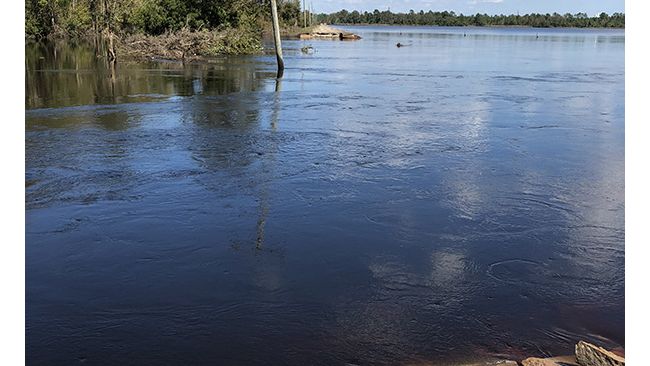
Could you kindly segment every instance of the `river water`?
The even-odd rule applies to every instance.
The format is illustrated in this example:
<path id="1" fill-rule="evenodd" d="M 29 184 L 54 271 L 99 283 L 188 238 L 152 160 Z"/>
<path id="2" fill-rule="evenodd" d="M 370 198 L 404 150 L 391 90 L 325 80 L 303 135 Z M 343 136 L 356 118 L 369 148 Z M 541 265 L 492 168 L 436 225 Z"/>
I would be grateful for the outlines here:
<path id="1" fill-rule="evenodd" d="M 109 69 L 88 48 L 68 44 L 26 45 L 26 352 L 29 365 L 181 365 L 378 365 L 437 364 L 572 353 L 574 343 L 581 338 L 608 347 L 624 347 L 624 31 L 618 30 L 362 27 L 349 29 L 364 37 L 356 42 L 284 40 L 287 69 L 281 83 L 276 83 L 274 55 L 231 57 L 198 64 L 121 62 Z M 313 45 L 313 54 L 300 52 L 304 45 Z"/>

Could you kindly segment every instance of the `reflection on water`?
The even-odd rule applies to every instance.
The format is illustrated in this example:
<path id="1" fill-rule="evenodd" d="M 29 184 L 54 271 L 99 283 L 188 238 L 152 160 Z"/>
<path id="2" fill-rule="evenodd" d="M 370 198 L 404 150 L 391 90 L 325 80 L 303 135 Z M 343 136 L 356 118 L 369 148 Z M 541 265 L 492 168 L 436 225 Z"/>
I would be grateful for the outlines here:
<path id="1" fill-rule="evenodd" d="M 66 43 L 32 44 L 26 45 L 26 108 L 37 108 L 97 104 L 124 103 L 154 101 L 170 95 L 188 96 L 195 95 L 218 95 L 236 92 L 258 90 L 262 80 L 272 76 L 272 72 L 259 70 L 259 63 L 248 58 L 232 57 L 212 61 L 208 63 L 194 63 L 186 65 L 177 62 L 119 63 L 112 67 L 102 58 L 97 58 L 92 47 L 85 44 L 78 45 Z"/>
<path id="2" fill-rule="evenodd" d="M 264 364 L 429 364 L 508 357 L 569 353 L 578 338 L 609 346 L 624 346 L 624 36 L 623 31 L 361 27 L 362 42 L 312 42 L 314 54 L 301 54 L 302 41 L 284 41 L 287 67 L 282 84 L 276 81 L 274 55 L 222 59 L 209 63 L 184 65 L 168 62 L 118 63 L 114 71 L 94 58 L 93 49 L 67 45 L 27 45 L 26 52 L 27 355 L 29 364 L 115 363 Z M 394 43 L 407 41 L 413 46 L 397 49 Z"/>

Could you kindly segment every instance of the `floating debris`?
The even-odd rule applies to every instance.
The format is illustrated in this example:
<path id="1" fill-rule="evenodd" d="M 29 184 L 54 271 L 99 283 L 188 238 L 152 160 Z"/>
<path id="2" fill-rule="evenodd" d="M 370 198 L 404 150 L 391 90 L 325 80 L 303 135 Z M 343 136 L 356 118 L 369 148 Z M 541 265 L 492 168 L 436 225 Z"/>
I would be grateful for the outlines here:
<path id="1" fill-rule="evenodd" d="M 329 39 L 352 40 L 357 40 L 362 38 L 360 36 L 353 33 L 334 28 L 325 24 L 320 24 L 312 29 L 311 33 L 303 33 L 299 34 L 299 39 Z"/>

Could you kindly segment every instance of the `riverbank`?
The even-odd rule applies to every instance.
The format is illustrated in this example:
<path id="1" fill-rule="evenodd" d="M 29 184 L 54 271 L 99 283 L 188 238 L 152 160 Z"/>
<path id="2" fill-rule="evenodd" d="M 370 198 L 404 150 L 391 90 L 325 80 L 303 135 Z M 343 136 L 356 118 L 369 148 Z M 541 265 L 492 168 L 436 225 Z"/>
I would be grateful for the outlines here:
<path id="1" fill-rule="evenodd" d="M 220 30 L 213 30 L 191 31 L 187 29 L 155 36 L 142 34 L 129 35 L 118 39 L 117 44 L 118 54 L 129 59 L 144 60 L 161 59 L 191 62 L 204 60 L 208 58 L 224 55 L 244 55 L 262 53 L 262 39 L 266 37 L 272 38 L 272 29 L 270 23 L 262 26 L 262 31 L 238 28 L 228 28 Z M 350 38 L 358 39 L 361 38 L 348 32 L 322 25 L 305 27 L 287 26 L 281 28 L 281 37 L 285 39 L 295 39 L 305 35 L 319 34 L 323 32 L 336 33 L 337 37 L 339 33 L 344 34 Z"/>
<path id="2" fill-rule="evenodd" d="M 110 39 L 105 33 L 98 35 L 100 49 L 112 48 L 106 45 L 113 40 L 118 59 L 143 60 L 161 59 L 188 62 L 205 60 L 214 57 L 226 55 L 245 55 L 261 53 L 263 51 L 262 42 L 263 37 L 272 37 L 271 23 L 263 21 L 255 26 L 237 27 L 220 27 L 216 29 L 190 30 L 186 28 L 157 35 L 152 35 L 144 33 L 133 33 L 110 34 Z M 308 27 L 290 26 L 281 26 L 281 37 L 287 39 L 303 38 L 312 39 L 322 25 L 317 25 Z M 541 28 L 524 25 L 458 25 L 450 26 L 428 25 L 408 25 L 403 27 L 415 28 L 424 27 L 434 27 L 483 28 L 489 29 L 502 28 L 524 29 L 529 28 Z M 77 34 L 54 33 L 49 37 L 74 42 L 82 40 L 94 42 L 95 34 L 91 32 L 85 32 Z M 376 26 L 401 27 L 397 24 L 349 23 L 335 23 L 341 26 L 369 27 Z M 552 27 L 568 29 L 606 29 L 604 28 Z M 361 38 L 350 33 L 350 39 L 356 39 Z M 98 55 L 106 55 L 106 51 L 99 51 Z"/>
<path id="3" fill-rule="evenodd" d="M 139 61 L 154 60 L 167 60 L 185 62 L 194 62 L 205 61 L 215 57 L 227 55 L 244 55 L 259 54 L 263 52 L 263 39 L 272 37 L 271 23 L 262 23 L 254 27 L 227 28 L 193 31 L 186 28 L 173 32 L 167 32 L 161 35 L 133 34 L 112 35 L 117 58 L 122 59 Z M 281 38 L 286 39 L 298 39 L 329 38 L 324 36 L 319 37 L 315 36 L 321 28 L 333 29 L 351 36 L 345 39 L 357 39 L 362 38 L 346 31 L 319 24 L 307 27 L 291 26 L 281 26 Z M 73 37 L 55 37 L 60 40 L 73 43 L 83 41 L 90 43 L 94 41 L 92 34 L 88 33 Z M 105 56 L 109 58 L 106 51 L 109 42 L 106 34 L 100 34 L 99 38 L 97 55 L 101 57 Z M 464 28 L 487 29 L 505 28 L 514 29 L 533 28 L 524 26 L 463 26 Z M 370 27 L 379 25 L 365 23 L 353 25 L 359 27 Z M 407 27 L 412 29 L 432 27 L 438 26 L 427 26 L 413 25 Z M 396 25 L 380 25 L 383 26 L 400 27 Z M 351 24 L 340 24 L 340 26 L 351 26 Z"/>
<path id="4" fill-rule="evenodd" d="M 167 32 L 161 35 L 135 34 L 111 34 L 118 59 L 138 60 L 142 61 L 156 59 L 190 62 L 205 60 L 212 57 L 228 55 L 245 55 L 258 54 L 263 51 L 262 40 L 266 37 L 273 37 L 270 23 L 258 29 L 242 28 L 224 28 L 213 30 L 206 30 L 192 31 L 186 28 L 173 32 Z M 96 36 L 91 33 L 84 33 L 73 37 L 66 35 L 51 36 L 49 40 L 67 42 L 74 44 L 86 42 L 90 44 L 95 43 L 100 50 L 96 53 L 103 58 L 110 37 L 103 33 Z M 315 27 L 298 27 L 290 26 L 281 28 L 281 38 L 299 38 L 300 34 L 311 33 Z"/>

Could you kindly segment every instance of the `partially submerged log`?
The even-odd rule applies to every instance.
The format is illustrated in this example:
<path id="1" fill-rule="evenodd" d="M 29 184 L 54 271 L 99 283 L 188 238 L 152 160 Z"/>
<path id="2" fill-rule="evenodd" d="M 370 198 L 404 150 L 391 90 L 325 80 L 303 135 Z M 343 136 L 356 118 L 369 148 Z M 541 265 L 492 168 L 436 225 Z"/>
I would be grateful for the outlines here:
<path id="1" fill-rule="evenodd" d="M 583 341 L 580 341 L 575 348 L 575 352 L 577 361 L 580 366 L 624 366 L 626 362 L 624 358 L 605 349 Z"/>
<path id="2" fill-rule="evenodd" d="M 358 35 L 351 33 L 340 33 L 340 39 L 343 40 L 357 40 L 362 38 Z"/>

